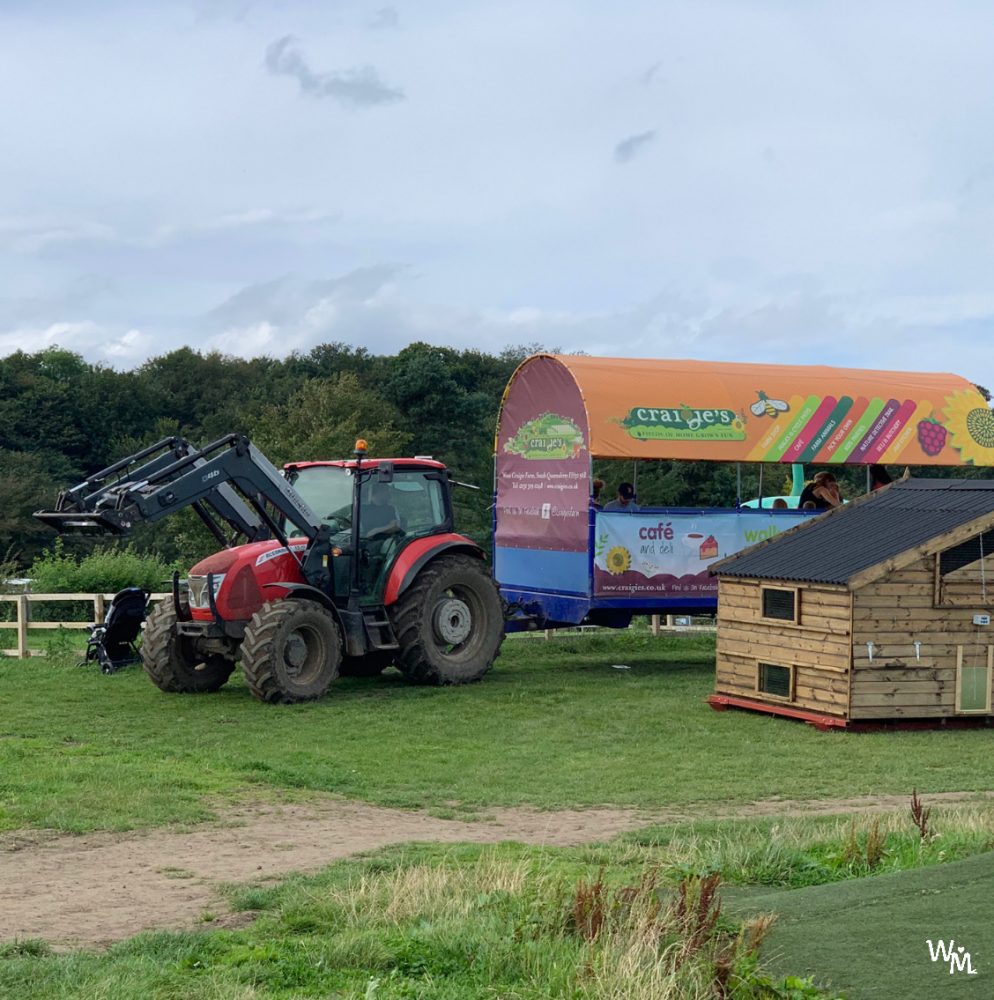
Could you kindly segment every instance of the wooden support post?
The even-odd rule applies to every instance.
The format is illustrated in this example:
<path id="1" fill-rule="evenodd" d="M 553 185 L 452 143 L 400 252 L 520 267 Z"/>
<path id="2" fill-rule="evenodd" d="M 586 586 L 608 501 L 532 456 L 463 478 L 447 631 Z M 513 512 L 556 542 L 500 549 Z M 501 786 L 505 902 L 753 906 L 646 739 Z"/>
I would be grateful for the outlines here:
<path id="1" fill-rule="evenodd" d="M 674 627 L 674 616 L 667 614 L 666 617 L 666 626 L 669 630 Z"/>
<path id="2" fill-rule="evenodd" d="M 17 599 L 17 657 L 23 659 L 28 658 L 30 654 L 28 643 L 29 603 L 26 595 L 20 595 Z"/>
<path id="3" fill-rule="evenodd" d="M 549 640 L 552 638 L 552 634 L 553 630 L 551 629 L 545 629 L 544 634 L 545 640 Z"/>
<path id="4" fill-rule="evenodd" d="M 651 630 L 653 637 L 658 637 L 660 633 L 660 615 L 656 614 L 651 616 Z"/>
<path id="5" fill-rule="evenodd" d="M 104 594 L 94 594 L 94 625 L 103 623 L 106 615 L 105 598 Z"/>

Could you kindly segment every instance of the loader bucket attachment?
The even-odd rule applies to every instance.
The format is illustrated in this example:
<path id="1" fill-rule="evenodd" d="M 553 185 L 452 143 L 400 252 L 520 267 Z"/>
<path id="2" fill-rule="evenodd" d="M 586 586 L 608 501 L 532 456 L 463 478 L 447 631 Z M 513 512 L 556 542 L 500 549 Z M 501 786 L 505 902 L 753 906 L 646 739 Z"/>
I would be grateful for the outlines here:
<path id="1" fill-rule="evenodd" d="M 88 534 L 101 533 L 124 534 L 130 530 L 131 522 L 113 511 L 51 511 L 43 510 L 34 513 L 34 517 L 63 534 Z"/>

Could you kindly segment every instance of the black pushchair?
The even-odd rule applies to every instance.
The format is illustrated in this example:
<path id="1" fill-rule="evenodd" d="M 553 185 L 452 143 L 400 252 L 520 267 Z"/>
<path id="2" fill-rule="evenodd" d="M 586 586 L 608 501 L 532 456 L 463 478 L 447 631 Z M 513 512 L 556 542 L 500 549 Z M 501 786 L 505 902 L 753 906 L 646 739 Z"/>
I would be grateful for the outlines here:
<path id="1" fill-rule="evenodd" d="M 137 587 L 123 589 L 115 595 L 107 611 L 104 622 L 94 626 L 88 640 L 85 658 L 80 665 L 96 661 L 104 674 L 111 674 L 130 664 L 138 662 L 139 656 L 136 644 L 142 625 L 145 620 L 150 592 Z"/>

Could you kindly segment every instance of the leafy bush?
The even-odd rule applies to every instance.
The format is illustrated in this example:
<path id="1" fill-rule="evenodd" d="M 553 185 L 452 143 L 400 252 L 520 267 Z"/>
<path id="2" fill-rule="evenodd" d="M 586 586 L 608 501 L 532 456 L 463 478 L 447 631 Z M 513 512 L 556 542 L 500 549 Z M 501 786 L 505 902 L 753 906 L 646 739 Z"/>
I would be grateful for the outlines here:
<path id="1" fill-rule="evenodd" d="M 165 587 L 173 569 L 153 554 L 139 554 L 129 545 L 123 548 L 109 547 L 99 548 L 79 559 L 65 551 L 62 539 L 57 539 L 53 548 L 46 551 L 32 563 L 27 575 L 33 579 L 32 590 L 37 593 L 88 593 L 115 592 L 127 587 L 136 586 L 159 592 Z"/>

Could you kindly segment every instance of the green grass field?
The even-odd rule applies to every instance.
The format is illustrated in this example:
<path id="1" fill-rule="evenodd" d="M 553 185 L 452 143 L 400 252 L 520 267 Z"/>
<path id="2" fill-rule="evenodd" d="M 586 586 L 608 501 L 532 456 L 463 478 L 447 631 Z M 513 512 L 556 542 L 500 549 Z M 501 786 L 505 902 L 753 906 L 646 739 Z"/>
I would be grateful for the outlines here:
<path id="1" fill-rule="evenodd" d="M 72 657 L 0 661 L 0 829 L 43 827 L 75 832 L 203 821 L 226 798 L 285 790 L 329 792 L 382 804 L 448 811 L 485 811 L 488 806 L 526 804 L 541 808 L 610 804 L 665 809 L 747 802 L 776 795 L 792 799 L 991 788 L 990 733 L 983 731 L 853 734 L 819 733 L 802 724 L 745 712 L 715 713 L 705 703 L 713 677 L 713 639 L 706 637 L 597 636 L 508 640 L 496 667 L 481 684 L 441 690 L 408 686 L 393 671 L 375 679 L 343 680 L 320 702 L 287 707 L 258 704 L 237 678 L 215 696 L 172 696 L 156 691 L 137 667 L 113 676 L 74 666 Z"/>
<path id="2" fill-rule="evenodd" d="M 880 856 L 867 862 L 874 819 L 806 818 L 714 820 L 716 811 L 764 798 L 805 799 L 865 795 L 991 788 L 989 731 L 827 734 L 782 719 L 707 708 L 713 675 L 713 638 L 634 634 L 509 639 L 497 667 L 482 684 L 443 690 L 409 687 L 397 676 L 339 682 L 322 702 L 290 707 L 262 706 L 238 680 L 211 697 L 164 696 L 136 668 L 108 678 L 68 657 L 0 662 L 0 829 L 119 830 L 208 821 L 236 800 L 326 793 L 459 816 L 510 804 L 549 808 L 612 804 L 701 816 L 695 822 L 650 827 L 606 845 L 572 849 L 408 846 L 333 865 L 320 875 L 292 878 L 280 886 L 233 888 L 230 902 L 256 918 L 246 929 L 216 931 L 208 914 L 199 933 L 141 935 L 99 954 L 52 955 L 41 941 L 0 945 L 0 997 L 63 998 L 369 998 L 700 1000 L 711 997 L 805 1000 L 815 989 L 782 977 L 807 974 L 849 996 L 893 1000 L 979 994 L 994 969 L 994 936 L 986 928 L 994 842 L 994 809 L 988 803 L 935 811 L 936 837 L 922 843 L 906 810 L 879 819 Z M 681 881 L 713 874 L 724 882 L 725 917 L 699 941 L 668 909 Z M 923 943 L 929 937 L 954 937 L 970 949 L 980 976 L 940 977 Z M 578 886 L 604 879 L 604 934 L 586 936 L 576 919 Z M 741 922 L 769 909 L 780 913 L 757 960 Z M 655 894 L 629 895 L 649 878 Z"/>

